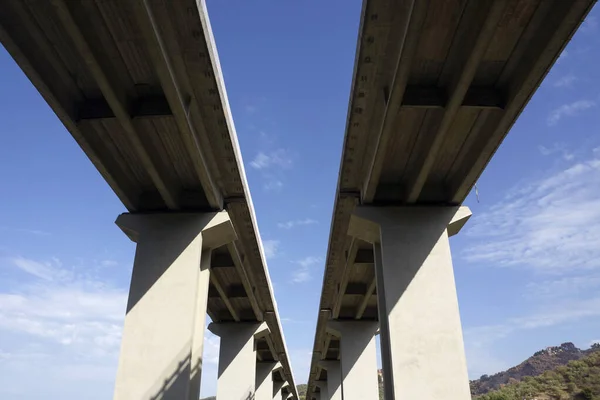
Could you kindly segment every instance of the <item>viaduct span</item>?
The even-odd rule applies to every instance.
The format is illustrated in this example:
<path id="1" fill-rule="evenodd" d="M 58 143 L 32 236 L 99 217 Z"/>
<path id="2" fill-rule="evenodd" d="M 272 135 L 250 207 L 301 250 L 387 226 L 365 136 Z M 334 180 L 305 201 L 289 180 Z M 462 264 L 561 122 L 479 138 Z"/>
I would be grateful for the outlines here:
<path id="1" fill-rule="evenodd" d="M 217 54 L 204 1 L 189 0 L 3 0 L 0 7 L 0 40 L 129 211 L 117 218 L 117 224 L 137 246 L 115 389 L 114 399 L 198 399 L 206 313 L 213 319 L 209 329 L 221 337 L 217 398 L 222 399 L 278 400 L 298 397 L 267 268 Z"/>
<path id="2" fill-rule="evenodd" d="M 307 399 L 355 400 L 378 399 L 375 335 L 379 329 L 385 399 L 471 399 L 448 236 L 457 234 L 471 214 L 468 208 L 460 206 L 493 154 L 561 52 L 595 2 L 591 0 L 364 0 L 357 46 L 344 143 L 333 214 L 307 395 Z"/>

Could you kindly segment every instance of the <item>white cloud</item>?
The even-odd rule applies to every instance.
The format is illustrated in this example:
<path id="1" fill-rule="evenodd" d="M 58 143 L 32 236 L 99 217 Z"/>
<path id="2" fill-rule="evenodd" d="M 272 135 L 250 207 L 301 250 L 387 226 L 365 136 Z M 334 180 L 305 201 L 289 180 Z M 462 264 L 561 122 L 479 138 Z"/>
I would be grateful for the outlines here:
<path id="1" fill-rule="evenodd" d="M 301 283 L 306 282 L 312 279 L 310 268 L 313 265 L 320 263 L 323 258 L 310 256 L 295 262 L 300 266 L 292 272 L 292 282 L 297 283 Z"/>
<path id="2" fill-rule="evenodd" d="M 278 149 L 269 153 L 259 152 L 254 159 L 250 164 L 254 168 L 260 170 L 271 168 L 288 168 L 292 166 L 292 161 L 290 157 L 284 149 Z"/>
<path id="3" fill-rule="evenodd" d="M 596 288 L 600 288 L 600 274 L 584 274 L 582 275 L 570 276 L 547 280 L 531 282 L 527 284 L 526 289 L 525 297 L 537 299 L 553 299 L 561 297 L 569 297 L 590 289 Z"/>
<path id="4" fill-rule="evenodd" d="M 557 153 L 561 154 L 562 158 L 567 161 L 570 161 L 574 159 L 575 155 L 571 152 L 567 150 L 564 144 L 556 143 L 549 147 L 542 145 L 538 145 L 538 149 L 543 156 L 553 155 Z"/>
<path id="5" fill-rule="evenodd" d="M 600 339 L 594 339 L 596 340 L 592 340 L 588 343 L 588 347 L 590 347 L 594 344 L 600 344 Z"/>
<path id="6" fill-rule="evenodd" d="M 566 117 L 570 117 L 578 115 L 581 112 L 596 106 L 596 104 L 594 101 L 586 100 L 581 100 L 568 104 L 564 104 L 557 108 L 552 111 L 549 116 L 546 123 L 550 126 L 556 125 L 561 118 Z"/>
<path id="7" fill-rule="evenodd" d="M 540 272 L 559 274 L 572 273 L 579 271 L 590 271 L 600 268 L 600 157 L 597 155 L 586 160 L 572 163 L 569 167 L 526 185 L 518 185 L 501 201 L 473 218 L 473 223 L 466 233 L 469 237 L 469 247 L 461 254 L 468 262 L 501 267 L 525 267 Z"/>
<path id="8" fill-rule="evenodd" d="M 23 271 L 34 276 L 48 281 L 52 281 L 58 279 L 66 279 L 70 274 L 70 272 L 62 269 L 53 267 L 50 262 L 42 263 L 29 259 L 21 257 L 13 257 L 10 261 L 17 267 Z"/>
<path id="9" fill-rule="evenodd" d="M 264 240 L 263 243 L 263 247 L 265 255 L 267 259 L 276 257 L 278 251 L 279 243 L 281 243 L 277 240 Z"/>
<path id="10" fill-rule="evenodd" d="M 497 340 L 518 332 L 550 327 L 573 322 L 590 317 L 596 317 L 600 316 L 600 297 L 583 300 L 568 300 L 556 303 L 552 303 L 550 307 L 545 307 L 545 310 L 528 315 L 509 319 L 499 324 L 478 326 L 465 329 L 464 334 L 466 343 L 471 346 L 479 347 L 483 347 Z"/>
<path id="11" fill-rule="evenodd" d="M 58 259 L 46 262 L 20 257 L 2 259 L 4 271 L 23 271 L 28 274 L 11 283 L 8 289 L 0 290 L 0 398 L 14 398 L 31 399 L 44 397 L 69 399 L 82 398 L 97 400 L 109 398 L 112 394 L 116 371 L 127 298 L 127 289 L 111 285 L 110 280 L 91 275 L 85 266 L 66 269 Z M 219 339 L 208 331 L 205 336 L 203 375 L 214 377 L 213 382 L 203 382 L 203 391 L 207 396 L 215 393 Z M 32 376 L 36 376 L 36 385 L 28 385 Z"/>
<path id="12" fill-rule="evenodd" d="M 578 79 L 575 75 L 571 74 L 569 74 L 560 78 L 553 83 L 554 88 L 555 87 L 572 87 L 572 86 Z"/>
<path id="13" fill-rule="evenodd" d="M 290 220 L 285 222 L 281 222 L 277 224 L 278 227 L 284 229 L 291 229 L 296 226 L 301 226 L 317 224 L 319 222 L 313 219 L 307 218 L 306 219 L 296 220 Z"/>
<path id="14" fill-rule="evenodd" d="M 38 236 L 49 236 L 50 234 L 50 233 L 45 231 L 33 229 L 18 229 L 19 233 L 20 232 L 26 233 Z"/>
<path id="15" fill-rule="evenodd" d="M 263 186 L 265 190 L 270 191 L 279 191 L 283 187 L 283 183 L 281 180 L 271 177 L 266 177 L 267 181 L 265 182 Z"/>

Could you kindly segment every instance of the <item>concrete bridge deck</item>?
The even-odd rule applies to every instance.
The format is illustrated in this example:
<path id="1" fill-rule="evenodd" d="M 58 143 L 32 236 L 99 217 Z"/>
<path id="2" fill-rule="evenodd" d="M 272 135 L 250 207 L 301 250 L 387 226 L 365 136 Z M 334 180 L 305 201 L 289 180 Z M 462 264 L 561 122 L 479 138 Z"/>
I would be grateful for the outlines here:
<path id="1" fill-rule="evenodd" d="M 297 398 L 296 388 L 261 243 L 212 32 L 204 3 L 193 0 L 167 1 L 8 0 L 2 2 L 0 13 L 0 40 L 39 91 L 131 214 L 171 213 L 202 213 L 227 210 L 237 239 L 213 249 L 207 311 L 213 322 L 267 322 L 270 334 L 257 337 L 256 357 L 260 362 L 279 361 L 282 367 L 274 373 L 275 380 L 287 381 L 282 395 Z"/>
<path id="2" fill-rule="evenodd" d="M 457 206 L 461 204 L 539 85 L 595 2 L 591 0 L 398 0 L 364 0 L 360 25 L 344 142 L 327 255 L 307 396 L 317 398 L 323 393 L 322 383 L 328 381 L 326 362 L 340 359 L 340 334 L 329 328 L 332 321 L 380 321 L 382 293 L 378 293 L 381 282 L 376 280 L 374 245 L 353 227 L 352 216 L 357 207 L 385 208 L 421 206 L 435 208 Z M 452 227 L 451 236 L 460 229 L 460 224 Z M 344 387 L 344 399 L 349 398 Z"/>

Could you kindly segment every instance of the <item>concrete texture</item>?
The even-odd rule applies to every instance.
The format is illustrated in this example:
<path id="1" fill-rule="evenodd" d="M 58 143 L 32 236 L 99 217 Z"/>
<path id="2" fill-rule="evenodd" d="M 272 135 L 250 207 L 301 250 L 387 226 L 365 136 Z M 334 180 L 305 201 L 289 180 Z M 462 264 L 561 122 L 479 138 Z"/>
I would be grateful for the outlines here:
<path id="1" fill-rule="evenodd" d="M 340 338 L 340 351 L 343 400 L 352 400 L 378 399 L 378 388 L 377 367 L 375 334 L 378 328 L 378 322 L 356 321 L 329 321 L 327 328 L 328 332 Z"/>
<path id="2" fill-rule="evenodd" d="M 255 345 L 255 339 L 269 333 L 267 325 L 264 323 L 210 323 L 208 329 L 213 333 L 221 338 L 220 344 L 217 389 L 217 400 L 254 400 L 257 368 Z"/>
<path id="3" fill-rule="evenodd" d="M 341 368 L 340 361 L 328 360 L 320 361 L 319 365 L 327 371 L 327 400 L 343 400 L 342 391 L 342 383 Z M 325 400 L 322 397 L 321 400 Z"/>
<path id="4" fill-rule="evenodd" d="M 143 215 L 123 214 L 116 220 L 120 228 L 136 240 L 137 245 L 123 334 L 114 395 L 115 400 L 131 400 L 156 398 L 167 399 L 197 399 L 199 394 L 202 359 L 202 348 L 208 289 L 210 260 L 206 251 L 206 241 L 212 244 L 231 237 L 230 223 L 226 213 L 206 213 L 204 214 L 170 215 L 163 214 Z"/>
<path id="5" fill-rule="evenodd" d="M 277 362 L 257 362 L 256 365 L 255 397 L 255 400 L 272 400 L 273 398 L 274 385 L 273 380 L 273 371 L 277 368 L 281 368 L 281 364 Z"/>
<path id="6" fill-rule="evenodd" d="M 375 263 L 381 334 L 381 347 L 386 399 L 405 399 L 421 398 L 435 400 L 466 400 L 471 399 L 465 354 L 447 229 L 450 223 L 460 224 L 462 219 L 471 215 L 462 211 L 462 218 L 454 218 L 459 207 L 358 207 L 353 217 L 355 223 L 361 225 L 377 225 L 380 231 L 380 240 L 375 242 Z"/>

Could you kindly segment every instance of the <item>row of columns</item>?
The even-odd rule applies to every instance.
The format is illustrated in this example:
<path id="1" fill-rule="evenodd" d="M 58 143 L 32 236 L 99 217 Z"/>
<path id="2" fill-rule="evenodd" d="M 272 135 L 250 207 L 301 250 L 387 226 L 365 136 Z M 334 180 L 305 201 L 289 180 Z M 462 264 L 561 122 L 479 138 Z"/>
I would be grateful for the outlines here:
<path id="1" fill-rule="evenodd" d="M 115 222 L 137 245 L 125 320 L 114 395 L 114 400 L 198 400 L 200 393 L 204 338 L 210 277 L 211 250 L 236 240 L 235 232 L 226 212 L 195 214 L 121 214 Z M 281 400 L 285 382 L 272 379 L 273 374 L 282 368 L 280 363 L 257 363 L 255 340 L 269 334 L 268 326 L 264 323 L 210 323 L 209 330 L 221 338 L 218 368 L 217 400 Z"/>
<path id="2" fill-rule="evenodd" d="M 471 398 L 449 241 L 449 237 L 459 232 L 471 214 L 467 207 L 378 207 L 362 206 L 356 208 L 349 226 L 349 235 L 373 243 L 378 302 L 379 323 L 341 320 L 329 321 L 327 331 L 340 339 L 340 360 L 322 360 L 320 366 L 327 371 L 327 381 L 317 381 L 316 385 L 321 390 L 311 395 L 318 400 L 378 400 L 378 385 L 375 334 L 379 327 L 385 400 L 422 399 L 467 400 Z"/>

